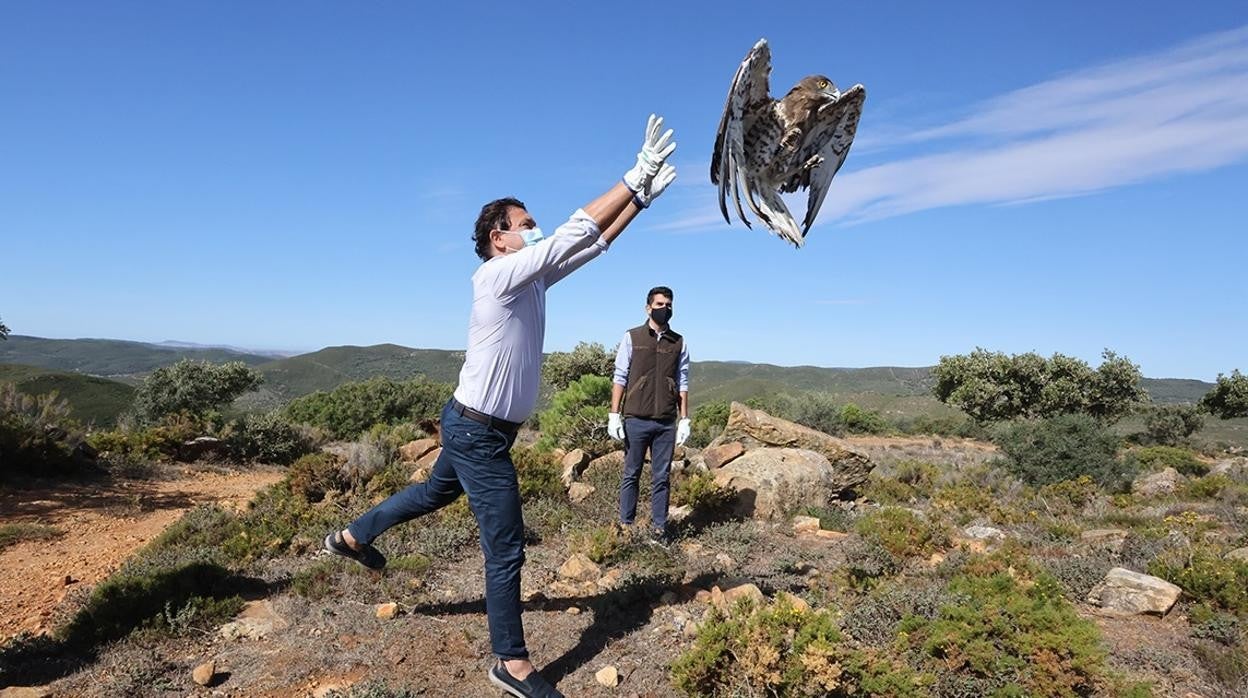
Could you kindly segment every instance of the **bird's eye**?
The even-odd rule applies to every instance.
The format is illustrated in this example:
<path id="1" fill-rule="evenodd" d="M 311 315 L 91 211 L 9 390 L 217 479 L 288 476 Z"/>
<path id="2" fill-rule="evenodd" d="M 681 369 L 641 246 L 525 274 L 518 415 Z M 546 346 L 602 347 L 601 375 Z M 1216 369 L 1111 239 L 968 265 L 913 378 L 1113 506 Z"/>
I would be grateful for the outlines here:
<path id="1" fill-rule="evenodd" d="M 828 87 L 828 83 L 829 84 L 827 80 L 820 80 L 819 83 L 819 88 L 823 89 Z"/>

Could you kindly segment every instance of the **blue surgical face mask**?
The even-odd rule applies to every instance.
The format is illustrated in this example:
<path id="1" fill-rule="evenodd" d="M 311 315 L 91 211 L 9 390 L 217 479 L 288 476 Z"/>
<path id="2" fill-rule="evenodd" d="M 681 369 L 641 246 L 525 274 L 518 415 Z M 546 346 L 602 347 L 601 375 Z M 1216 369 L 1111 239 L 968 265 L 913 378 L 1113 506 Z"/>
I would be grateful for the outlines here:
<path id="1" fill-rule="evenodd" d="M 540 228 L 536 227 L 519 231 L 516 233 L 520 235 L 524 242 L 526 247 L 534 245 L 544 239 L 544 236 Z"/>

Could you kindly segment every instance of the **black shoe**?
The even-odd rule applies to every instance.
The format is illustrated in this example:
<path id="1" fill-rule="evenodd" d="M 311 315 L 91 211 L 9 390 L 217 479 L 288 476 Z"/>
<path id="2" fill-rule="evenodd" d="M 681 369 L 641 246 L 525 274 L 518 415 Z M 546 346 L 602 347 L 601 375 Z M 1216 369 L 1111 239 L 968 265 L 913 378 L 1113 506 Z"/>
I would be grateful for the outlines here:
<path id="1" fill-rule="evenodd" d="M 671 535 L 665 531 L 656 529 L 651 531 L 647 542 L 660 547 L 667 548 L 672 541 Z"/>
<path id="2" fill-rule="evenodd" d="M 496 663 L 488 672 L 489 679 L 492 684 L 509 695 L 518 698 L 564 698 L 564 696 L 548 682 L 535 670 L 528 675 L 523 681 L 518 680 L 511 676 L 501 661 Z"/>
<path id="3" fill-rule="evenodd" d="M 327 535 L 323 543 L 323 548 L 333 554 L 354 560 L 365 567 L 374 570 L 382 570 L 386 564 L 386 557 L 370 544 L 361 544 L 358 551 L 349 546 L 342 536 L 341 531 L 336 531 Z"/>

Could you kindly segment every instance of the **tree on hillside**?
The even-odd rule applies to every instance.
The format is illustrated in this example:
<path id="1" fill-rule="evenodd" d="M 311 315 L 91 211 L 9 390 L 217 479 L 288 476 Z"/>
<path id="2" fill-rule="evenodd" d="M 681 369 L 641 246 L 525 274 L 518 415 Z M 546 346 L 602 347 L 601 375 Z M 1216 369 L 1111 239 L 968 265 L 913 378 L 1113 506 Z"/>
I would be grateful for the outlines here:
<path id="1" fill-rule="evenodd" d="M 185 412 L 196 417 L 203 417 L 210 411 L 223 407 L 244 393 L 257 387 L 263 382 L 263 375 L 240 361 L 221 364 L 184 359 L 175 364 L 155 369 L 137 389 L 135 400 L 135 415 L 141 423 L 155 423 L 170 415 Z"/>
<path id="2" fill-rule="evenodd" d="M 1230 376 L 1218 375 L 1215 387 L 1201 399 L 1200 406 L 1211 414 L 1222 419 L 1230 419 L 1238 417 L 1248 417 L 1248 376 L 1241 374 L 1239 370 L 1235 368 Z"/>
<path id="3" fill-rule="evenodd" d="M 943 356 L 933 372 L 936 383 L 932 391 L 940 401 L 963 410 L 979 423 L 1001 421 L 1019 418 L 1041 418 L 1067 414 L 1086 414 L 1106 423 L 1117 421 L 1138 405 L 1148 401 L 1147 394 L 1140 385 L 1141 375 L 1138 366 L 1108 350 L 1104 351 L 1102 364 L 1095 370 L 1079 359 L 1058 354 L 1046 359 L 1034 353 L 1010 355 L 978 348 L 969 355 Z"/>
<path id="4" fill-rule="evenodd" d="M 1 320 L 0 323 L 0 340 L 7 340 L 10 330 Z"/>
<path id="5" fill-rule="evenodd" d="M 581 342 L 570 352 L 554 352 L 545 358 L 542 369 L 543 379 L 557 391 L 562 391 L 586 374 L 610 378 L 614 368 L 614 355 L 608 352 L 602 344 Z"/>

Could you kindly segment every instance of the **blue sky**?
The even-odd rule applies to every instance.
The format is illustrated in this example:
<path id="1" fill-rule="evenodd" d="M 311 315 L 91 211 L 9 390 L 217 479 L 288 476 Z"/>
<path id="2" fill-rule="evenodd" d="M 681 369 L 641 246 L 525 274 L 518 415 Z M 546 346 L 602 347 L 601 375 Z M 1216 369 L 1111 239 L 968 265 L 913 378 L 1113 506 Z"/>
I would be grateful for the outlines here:
<path id="1" fill-rule="evenodd" d="M 468 236 L 480 204 L 502 195 L 518 195 L 549 233 L 574 209 L 612 185 L 633 162 L 648 112 L 657 111 L 676 129 L 678 181 L 606 254 L 554 289 L 549 298 L 546 350 L 569 350 L 579 339 L 612 344 L 641 318 L 645 290 L 659 283 L 676 289 L 674 326 L 687 335 L 695 358 L 829 366 L 923 365 L 976 348 L 1072 354 L 1096 364 L 1104 347 L 1128 355 L 1149 375 L 1208 378 L 1248 365 L 1248 275 L 1243 272 L 1248 214 L 1248 6 L 1241 2 L 1149 2 L 783 3 L 553 3 L 492 4 L 167 2 L 0 2 L 0 318 L 20 335 L 190 341 L 297 350 L 391 342 L 417 347 L 463 348 L 475 256 Z M 857 140 L 803 249 L 720 219 L 707 169 L 724 97 L 737 64 L 760 36 L 772 43 L 774 95 L 815 71 L 869 90 Z"/>

